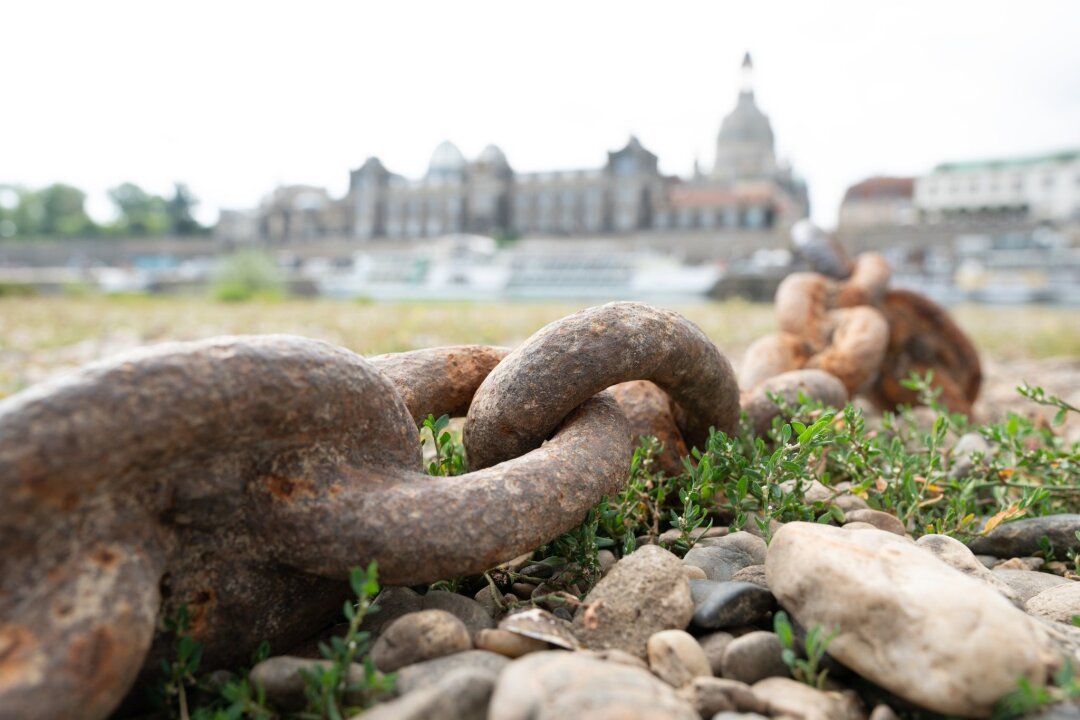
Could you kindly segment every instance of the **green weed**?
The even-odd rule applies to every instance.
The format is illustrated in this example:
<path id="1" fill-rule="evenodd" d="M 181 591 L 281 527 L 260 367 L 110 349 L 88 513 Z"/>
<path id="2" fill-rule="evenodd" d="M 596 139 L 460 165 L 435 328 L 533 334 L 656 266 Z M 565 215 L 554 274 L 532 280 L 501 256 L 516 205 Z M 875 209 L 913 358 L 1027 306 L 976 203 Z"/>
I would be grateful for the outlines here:
<path id="1" fill-rule="evenodd" d="M 818 689 L 823 689 L 829 669 L 820 667 L 829 645 L 839 632 L 838 628 L 827 634 L 820 625 L 814 625 L 807 630 L 801 653 L 796 650 L 794 632 L 787 614 L 783 611 L 778 611 L 774 616 L 774 630 L 781 643 L 783 661 L 790 669 L 795 679 Z"/>

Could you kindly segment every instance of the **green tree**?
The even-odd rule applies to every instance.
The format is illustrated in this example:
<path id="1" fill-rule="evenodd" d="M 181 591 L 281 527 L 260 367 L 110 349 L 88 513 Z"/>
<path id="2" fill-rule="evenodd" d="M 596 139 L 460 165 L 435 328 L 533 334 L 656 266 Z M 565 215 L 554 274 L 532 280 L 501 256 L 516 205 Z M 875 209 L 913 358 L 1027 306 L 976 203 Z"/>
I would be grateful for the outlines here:
<path id="1" fill-rule="evenodd" d="M 167 201 L 166 209 L 169 219 L 171 233 L 180 236 L 187 236 L 200 234 L 205 230 L 194 217 L 193 212 L 199 201 L 185 183 L 174 183 L 174 193 L 172 198 Z"/>
<path id="2" fill-rule="evenodd" d="M 30 193 L 23 196 L 20 205 L 27 204 L 26 214 L 31 220 L 31 228 L 33 228 L 33 219 L 40 218 L 40 223 L 35 234 L 69 237 L 96 233 L 98 229 L 85 211 L 86 194 L 72 186 L 60 183 L 55 183 L 35 193 Z"/>
<path id="3" fill-rule="evenodd" d="M 108 195 L 118 210 L 120 217 L 115 228 L 119 234 L 130 235 L 163 235 L 170 229 L 170 216 L 166 201 L 159 196 L 151 195 L 133 183 L 124 183 L 108 191 Z"/>

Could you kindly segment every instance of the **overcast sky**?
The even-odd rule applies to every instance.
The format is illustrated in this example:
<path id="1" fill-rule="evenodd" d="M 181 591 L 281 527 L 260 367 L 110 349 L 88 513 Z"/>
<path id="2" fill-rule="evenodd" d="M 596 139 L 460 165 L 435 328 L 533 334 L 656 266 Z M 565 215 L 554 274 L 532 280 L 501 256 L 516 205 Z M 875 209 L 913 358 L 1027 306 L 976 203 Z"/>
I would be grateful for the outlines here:
<path id="1" fill-rule="evenodd" d="M 719 122 L 736 101 L 739 62 L 746 49 L 755 57 L 758 103 L 771 119 L 780 152 L 809 183 L 814 219 L 830 227 L 846 186 L 872 174 L 918 174 L 943 161 L 1080 147 L 1080 1 L 955 1 L 732 2 L 458 1 L 154 2 L 14 0 L 4 4 L 0 32 L 0 181 L 36 186 L 63 180 L 90 193 L 92 212 L 100 219 L 110 213 L 104 190 L 126 180 L 165 194 L 174 179 L 188 183 L 204 203 L 199 216 L 213 222 L 219 208 L 251 207 L 278 184 L 319 184 L 339 196 L 347 187 L 348 171 L 374 153 L 393 171 L 418 177 L 439 141 L 450 138 L 471 158 L 490 142 L 499 144 L 517 170 L 597 167 L 633 133 L 660 158 L 662 172 L 688 175 L 696 156 L 710 168 Z"/>

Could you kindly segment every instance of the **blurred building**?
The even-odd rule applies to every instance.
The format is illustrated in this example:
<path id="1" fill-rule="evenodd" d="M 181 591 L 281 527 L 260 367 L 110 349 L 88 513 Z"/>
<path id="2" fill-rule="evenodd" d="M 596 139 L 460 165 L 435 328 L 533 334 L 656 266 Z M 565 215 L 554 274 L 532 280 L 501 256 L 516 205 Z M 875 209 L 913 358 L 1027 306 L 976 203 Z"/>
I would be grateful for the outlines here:
<path id="1" fill-rule="evenodd" d="M 374 156 L 350 173 L 349 191 L 343 199 L 333 199 L 324 189 L 301 186 L 278 188 L 254 213 L 254 223 L 247 215 L 224 211 L 217 235 L 232 241 L 301 242 L 322 238 L 348 238 L 359 240 L 421 238 L 456 233 L 586 236 L 664 232 L 760 232 L 778 236 L 809 212 L 806 185 L 776 159 L 774 137 L 769 119 L 756 105 L 752 80 L 752 61 L 747 53 L 742 65 L 742 81 L 735 108 L 723 121 L 717 138 L 715 162 L 710 174 L 696 172 L 689 178 L 666 176 L 659 171 L 658 158 L 634 136 L 619 150 L 608 152 L 606 162 L 599 167 L 551 172 L 516 172 L 498 147 L 490 145 L 471 161 L 450 141 L 436 147 L 423 178 L 410 179 L 391 172 Z"/>
<path id="2" fill-rule="evenodd" d="M 849 187 L 844 196 L 839 210 L 838 227 L 841 231 L 850 231 L 885 226 L 900 226 L 913 224 L 917 217 L 914 205 L 915 178 L 878 176 L 869 178 Z"/>
<path id="3" fill-rule="evenodd" d="M 929 174 L 916 180 L 914 199 L 920 215 L 926 222 L 1009 220 L 1039 222 L 1080 222 L 1080 149 L 1043 155 L 964 162 L 952 162 L 939 165 Z"/>

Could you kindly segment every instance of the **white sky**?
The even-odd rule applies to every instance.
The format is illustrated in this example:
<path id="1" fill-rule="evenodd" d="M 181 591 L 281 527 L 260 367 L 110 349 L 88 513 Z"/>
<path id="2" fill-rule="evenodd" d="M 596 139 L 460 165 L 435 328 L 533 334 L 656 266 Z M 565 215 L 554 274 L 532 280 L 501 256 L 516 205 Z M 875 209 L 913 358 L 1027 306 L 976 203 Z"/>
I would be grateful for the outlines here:
<path id="1" fill-rule="evenodd" d="M 173 179 L 187 182 L 204 203 L 199 216 L 213 222 L 219 207 L 251 207 L 278 184 L 302 183 L 326 186 L 336 196 L 346 191 L 348 171 L 374 153 L 393 171 L 418 177 L 439 141 L 450 138 L 471 158 L 488 142 L 499 144 L 519 171 L 597 166 L 634 131 L 669 173 L 688 174 L 696 155 L 710 168 L 717 129 L 736 99 L 739 63 L 745 49 L 755 56 L 758 103 L 772 119 L 780 153 L 808 180 L 815 220 L 831 227 L 845 187 L 873 173 L 917 174 L 942 161 L 1080 147 L 1080 2 L 971 0 L 883 2 L 619 1 L 472 2 L 373 0 L 369 2 L 97 1 L 10 0 L 0 17 L 0 181 L 38 186 L 62 180 L 88 191 L 94 216 L 109 216 L 105 190 L 128 179 L 154 192 L 169 193 Z"/>

